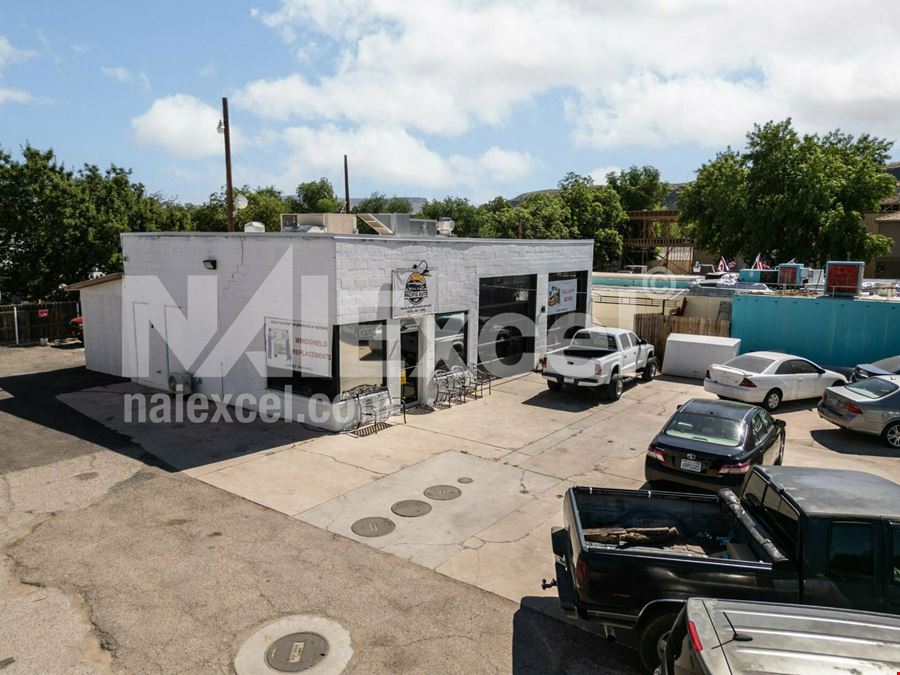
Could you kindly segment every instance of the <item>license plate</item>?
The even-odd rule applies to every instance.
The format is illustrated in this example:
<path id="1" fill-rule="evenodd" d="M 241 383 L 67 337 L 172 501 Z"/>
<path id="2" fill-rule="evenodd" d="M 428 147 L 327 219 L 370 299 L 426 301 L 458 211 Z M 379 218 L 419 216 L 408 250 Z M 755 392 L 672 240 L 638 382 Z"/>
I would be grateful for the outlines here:
<path id="1" fill-rule="evenodd" d="M 680 463 L 680 468 L 684 470 L 696 472 L 700 472 L 702 468 L 701 462 L 698 461 L 682 459 Z"/>
<path id="2" fill-rule="evenodd" d="M 565 383 L 570 384 L 574 384 L 574 378 L 569 377 L 565 377 L 564 380 Z"/>

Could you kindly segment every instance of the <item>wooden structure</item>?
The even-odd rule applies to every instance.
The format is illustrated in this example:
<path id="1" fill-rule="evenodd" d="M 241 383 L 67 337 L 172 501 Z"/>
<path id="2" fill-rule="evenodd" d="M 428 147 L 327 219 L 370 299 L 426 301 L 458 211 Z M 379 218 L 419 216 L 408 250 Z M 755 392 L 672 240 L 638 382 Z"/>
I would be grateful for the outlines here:
<path id="1" fill-rule="evenodd" d="M 42 338 L 54 339 L 72 336 L 70 321 L 79 314 L 79 303 L 75 301 L 32 303 L 0 306 L 0 343 L 16 343 L 17 339 L 22 344 L 35 342 Z"/>
<path id="2" fill-rule="evenodd" d="M 634 332 L 654 345 L 658 360 L 661 362 L 665 352 L 666 341 L 671 333 L 679 333 L 725 337 L 730 337 L 731 320 L 713 319 L 668 315 L 654 313 L 650 314 L 637 314 L 634 318 Z"/>
<path id="3" fill-rule="evenodd" d="M 640 224 L 641 232 L 639 236 L 624 239 L 623 244 L 624 249 L 640 250 L 640 264 L 644 265 L 649 255 L 652 256 L 655 249 L 661 249 L 661 257 L 664 266 L 677 273 L 691 273 L 691 266 L 694 253 L 694 244 L 692 240 L 673 230 L 680 217 L 680 211 L 673 209 L 662 209 L 658 210 L 633 210 L 625 212 L 630 222 Z M 671 261 L 673 249 L 686 247 L 689 251 L 687 266 Z"/>

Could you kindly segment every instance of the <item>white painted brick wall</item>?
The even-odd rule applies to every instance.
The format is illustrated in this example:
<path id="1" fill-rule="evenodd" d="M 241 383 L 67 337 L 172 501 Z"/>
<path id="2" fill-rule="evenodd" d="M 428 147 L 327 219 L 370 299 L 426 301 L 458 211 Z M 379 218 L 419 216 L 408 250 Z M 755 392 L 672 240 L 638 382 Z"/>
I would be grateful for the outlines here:
<path id="1" fill-rule="evenodd" d="M 591 271 L 593 246 L 591 241 L 523 241 L 448 239 L 417 240 L 388 237 L 341 236 L 308 236 L 276 233 L 258 234 L 169 233 L 165 234 L 127 234 L 122 236 L 126 280 L 143 275 L 159 276 L 179 311 L 187 312 L 188 276 L 216 278 L 218 330 L 200 358 L 205 358 L 250 301 L 266 316 L 285 316 L 285 298 L 290 298 L 294 319 L 341 324 L 388 319 L 388 352 L 395 353 L 400 337 L 391 318 L 391 274 L 393 269 L 407 269 L 421 260 L 427 261 L 438 288 L 438 312 L 469 311 L 469 362 L 477 361 L 477 314 L 480 277 L 537 274 L 537 356 L 545 352 L 546 316 L 539 308 L 546 304 L 547 276 L 550 272 Z M 261 396 L 266 382 L 247 358 L 242 358 L 225 376 L 200 383 L 200 391 L 237 394 L 245 392 Z M 256 292 L 289 250 L 293 261 L 292 272 L 278 280 L 278 291 L 261 296 Z M 246 351 L 263 351 L 261 318 Z M 399 397 L 399 368 L 389 367 L 389 387 Z M 433 338 L 433 319 L 422 318 L 422 339 Z M 319 275 L 324 279 L 321 285 L 303 281 L 304 275 Z M 203 259 L 216 259 L 217 269 L 211 272 L 203 267 Z M 126 340 L 120 350 L 126 360 L 134 357 Z M 151 378 L 146 384 L 165 387 L 165 377 Z M 130 321 L 130 307 L 123 310 Z"/>

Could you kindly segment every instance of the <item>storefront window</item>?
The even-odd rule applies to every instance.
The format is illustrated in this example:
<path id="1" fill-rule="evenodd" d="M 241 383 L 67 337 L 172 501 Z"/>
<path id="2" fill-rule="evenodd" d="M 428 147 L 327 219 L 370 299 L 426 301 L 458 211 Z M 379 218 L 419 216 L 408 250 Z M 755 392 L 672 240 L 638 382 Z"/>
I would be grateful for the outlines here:
<path id="1" fill-rule="evenodd" d="M 309 397 L 320 394 L 333 398 L 339 393 L 336 385 L 337 363 L 331 346 L 337 338 L 337 326 L 330 330 L 331 344 L 325 346 L 320 344 L 316 346 L 318 356 L 323 357 L 317 359 L 319 370 L 323 360 L 330 361 L 330 365 L 326 364 L 325 370 L 329 375 L 314 375 L 289 368 L 272 366 L 271 362 L 291 351 L 298 336 L 290 332 L 274 331 L 267 325 L 266 332 L 267 372 L 267 388 L 288 391 L 292 394 Z"/>
<path id="2" fill-rule="evenodd" d="M 454 312 L 435 315 L 435 370 L 444 369 L 448 370 L 455 366 L 467 366 L 467 312 Z"/>
<path id="3" fill-rule="evenodd" d="M 589 295 L 587 272 L 552 272 L 548 277 L 547 322 L 547 350 L 566 345 L 578 330 L 585 327 L 584 321 Z"/>
<path id="4" fill-rule="evenodd" d="M 338 326 L 339 342 L 340 393 L 361 385 L 385 385 L 385 323 L 383 321 Z"/>
<path id="5" fill-rule="evenodd" d="M 506 375 L 531 370 L 534 364 L 534 325 L 536 302 L 536 274 L 514 276 L 483 278 L 479 280 L 479 360 L 490 369 L 493 364 L 503 365 L 502 373 Z"/>

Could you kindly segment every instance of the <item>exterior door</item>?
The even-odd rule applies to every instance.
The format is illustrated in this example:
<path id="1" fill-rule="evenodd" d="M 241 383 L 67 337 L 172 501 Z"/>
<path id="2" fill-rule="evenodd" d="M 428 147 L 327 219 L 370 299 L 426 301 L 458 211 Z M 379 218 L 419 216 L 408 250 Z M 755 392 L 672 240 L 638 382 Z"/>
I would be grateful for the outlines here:
<path id="1" fill-rule="evenodd" d="M 406 319 L 401 322 L 400 337 L 400 347 L 401 368 L 400 373 L 401 395 L 407 405 L 414 404 L 419 401 L 419 386 L 418 367 L 420 334 L 419 327 L 414 319 Z"/>

